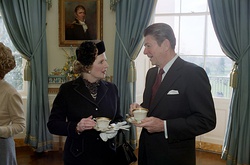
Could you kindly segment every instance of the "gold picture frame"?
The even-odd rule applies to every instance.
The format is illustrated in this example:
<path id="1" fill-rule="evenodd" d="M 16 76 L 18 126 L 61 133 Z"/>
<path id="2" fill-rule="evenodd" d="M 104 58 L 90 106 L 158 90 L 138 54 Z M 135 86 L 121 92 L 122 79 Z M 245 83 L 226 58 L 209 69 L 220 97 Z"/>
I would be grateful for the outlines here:
<path id="1" fill-rule="evenodd" d="M 88 40 L 102 40 L 103 36 L 103 0 L 59 0 L 59 47 L 67 47 L 71 46 L 76 47 L 80 45 L 83 41 Z M 81 5 L 85 7 L 86 11 L 86 16 L 85 18 L 89 33 L 90 38 L 82 39 L 74 38 L 72 37 L 77 35 L 72 35 L 71 34 L 76 32 L 76 30 L 72 30 L 72 25 L 75 20 L 75 16 L 74 14 L 75 8 L 77 5 Z M 67 33 L 70 29 L 71 33 Z"/>

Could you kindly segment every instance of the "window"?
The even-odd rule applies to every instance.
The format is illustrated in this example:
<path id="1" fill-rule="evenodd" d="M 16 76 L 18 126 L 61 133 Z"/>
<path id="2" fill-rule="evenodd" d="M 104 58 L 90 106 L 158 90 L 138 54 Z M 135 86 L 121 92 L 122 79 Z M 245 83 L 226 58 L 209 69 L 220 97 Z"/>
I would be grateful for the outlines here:
<path id="1" fill-rule="evenodd" d="M 229 77 L 231 69 L 233 64 L 231 60 L 223 53 L 221 49 L 213 28 L 208 7 L 207 0 L 192 0 L 192 2 L 189 0 L 158 0 L 156 7 L 154 21 L 155 23 L 160 22 L 166 23 L 170 25 L 173 29 L 175 33 L 176 37 L 176 46 L 175 50 L 177 54 L 186 60 L 195 63 L 204 68 L 207 73 L 212 87 L 212 91 L 213 97 L 224 98 L 231 98 L 231 89 L 229 86 Z"/>
<path id="2" fill-rule="evenodd" d="M 12 51 L 12 53 L 15 58 L 16 63 L 16 67 L 11 71 L 7 74 L 6 74 L 4 79 L 12 85 L 22 94 L 23 94 L 25 86 L 25 84 L 23 80 L 23 60 L 20 53 L 18 52 L 12 43 L 6 29 L 1 15 L 0 16 L 0 43 L 1 41 L 4 45 L 9 47 Z"/>

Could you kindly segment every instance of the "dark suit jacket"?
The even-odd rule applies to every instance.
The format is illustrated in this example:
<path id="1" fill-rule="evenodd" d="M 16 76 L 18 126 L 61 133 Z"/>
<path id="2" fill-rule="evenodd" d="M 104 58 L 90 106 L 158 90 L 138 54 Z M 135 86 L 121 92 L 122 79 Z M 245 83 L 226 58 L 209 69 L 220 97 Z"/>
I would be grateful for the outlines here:
<path id="1" fill-rule="evenodd" d="M 124 120 L 120 114 L 120 107 L 117 87 L 113 84 L 105 81 L 100 81 L 100 85 L 98 88 L 98 92 L 96 101 L 92 98 L 89 91 L 86 87 L 84 82 L 81 77 L 74 80 L 61 85 L 59 92 L 54 100 L 53 105 L 47 126 L 50 132 L 57 135 L 67 136 L 64 148 L 64 160 L 66 164 L 97 164 L 106 164 L 105 161 L 110 161 L 111 158 L 113 158 L 115 151 L 115 146 L 114 139 L 111 139 L 104 143 L 99 136 L 100 132 L 95 130 L 91 130 L 83 131 L 79 136 L 76 132 L 76 125 L 82 118 L 86 118 L 92 115 L 94 117 L 99 117 L 103 116 L 112 119 L 111 123 L 120 121 Z"/>
<path id="2" fill-rule="evenodd" d="M 88 28 L 86 31 L 84 31 L 82 26 L 77 19 L 71 24 L 66 26 L 65 29 L 65 40 L 91 40 L 94 38 L 91 38 L 90 33 Z"/>
<path id="3" fill-rule="evenodd" d="M 214 129 L 216 124 L 216 118 L 214 105 L 211 93 L 211 87 L 206 73 L 202 68 L 194 64 L 185 61 L 178 57 L 165 76 L 161 84 L 151 105 L 150 106 L 151 91 L 157 74 L 158 68 L 156 67 L 149 69 L 146 78 L 146 85 L 141 106 L 149 109 L 148 116 L 153 116 L 167 121 L 167 125 L 168 139 L 165 139 L 164 132 L 156 133 L 150 133 L 145 129 L 143 129 L 140 137 L 139 152 L 139 165 L 167 165 L 195 165 L 195 137 Z"/>

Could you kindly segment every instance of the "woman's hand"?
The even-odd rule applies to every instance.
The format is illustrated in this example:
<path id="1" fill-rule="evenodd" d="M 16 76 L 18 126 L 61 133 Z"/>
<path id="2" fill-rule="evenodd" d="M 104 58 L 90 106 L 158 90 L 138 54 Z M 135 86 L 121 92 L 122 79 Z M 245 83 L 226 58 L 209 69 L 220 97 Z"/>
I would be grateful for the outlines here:
<path id="1" fill-rule="evenodd" d="M 93 129 L 95 127 L 96 123 L 93 119 L 93 116 L 89 116 L 88 118 L 82 118 L 79 123 L 78 123 L 76 127 L 76 131 L 79 133 L 84 131 L 87 130 Z"/>

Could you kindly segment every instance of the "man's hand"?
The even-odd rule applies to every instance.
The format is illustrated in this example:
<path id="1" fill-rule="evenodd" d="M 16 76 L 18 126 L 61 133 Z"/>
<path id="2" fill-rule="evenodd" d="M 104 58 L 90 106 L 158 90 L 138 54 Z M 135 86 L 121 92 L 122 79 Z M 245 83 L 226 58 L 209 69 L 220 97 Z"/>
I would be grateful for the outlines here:
<path id="1" fill-rule="evenodd" d="M 148 129 L 146 130 L 150 133 L 159 132 L 164 132 L 164 121 L 158 118 L 154 117 L 147 117 L 140 122 L 142 123 L 133 123 L 134 125 L 138 127 L 142 127 L 146 129 Z"/>

